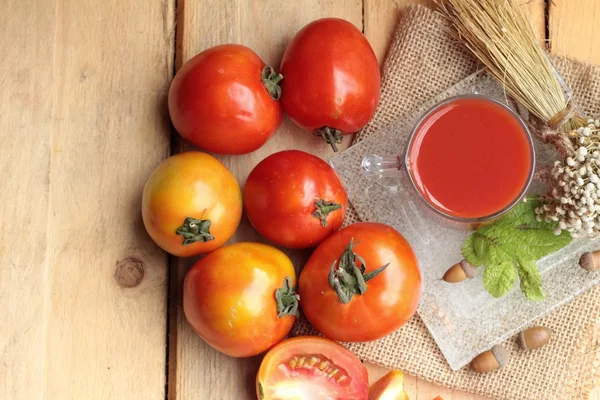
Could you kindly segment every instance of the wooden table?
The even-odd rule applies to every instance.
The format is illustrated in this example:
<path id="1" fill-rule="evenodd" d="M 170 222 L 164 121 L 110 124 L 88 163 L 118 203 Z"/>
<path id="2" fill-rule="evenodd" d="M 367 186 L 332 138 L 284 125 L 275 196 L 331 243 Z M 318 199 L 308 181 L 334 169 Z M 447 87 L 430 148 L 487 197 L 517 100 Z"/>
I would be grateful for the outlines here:
<path id="1" fill-rule="evenodd" d="M 410 0 L 303 0 L 300 7 L 283 0 L 103 0 L 4 0 L 0 23 L 0 138 L 0 183 L 0 399 L 165 399 L 253 399 L 253 381 L 260 359 L 234 360 L 214 351 L 193 334 L 183 318 L 180 305 L 181 280 L 191 261 L 170 260 L 146 235 L 140 216 L 140 197 L 143 184 L 155 166 L 170 154 L 185 148 L 170 125 L 165 100 L 170 81 L 179 66 L 202 49 L 226 42 L 248 44 L 268 63 L 277 66 L 287 43 L 298 29 L 310 21 L 325 16 L 343 17 L 363 29 L 381 61 L 397 18 L 397 10 Z M 600 64 L 600 2 L 593 0 L 548 0 L 523 1 L 541 39 L 549 39 L 553 52 Z M 286 121 L 276 135 L 259 151 L 245 156 L 222 159 L 242 183 L 253 166 L 270 153 L 296 147 L 329 158 L 329 148 Z M 411 399 L 430 400 L 438 394 L 447 399 L 478 399 L 482 398 L 452 391 L 409 376 L 405 382 Z M 140 262 L 146 272 L 140 285 L 124 289 L 115 281 L 115 270 Z M 254 232 L 244 220 L 235 240 L 257 240 Z M 386 371 L 380 368 L 368 366 L 373 381 Z M 307 253 L 293 253 L 299 263 Z"/>

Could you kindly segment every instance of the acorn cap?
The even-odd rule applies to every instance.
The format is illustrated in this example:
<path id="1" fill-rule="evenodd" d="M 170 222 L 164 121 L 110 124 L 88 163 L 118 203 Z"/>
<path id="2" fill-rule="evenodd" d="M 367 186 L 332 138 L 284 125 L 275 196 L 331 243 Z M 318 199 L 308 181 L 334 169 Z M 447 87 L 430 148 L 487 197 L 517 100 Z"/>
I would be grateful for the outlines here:
<path id="1" fill-rule="evenodd" d="M 467 277 L 469 279 L 473 278 L 477 273 L 477 268 L 465 260 L 460 261 L 460 265 L 462 269 Z"/>
<path id="2" fill-rule="evenodd" d="M 508 363 L 510 356 L 509 352 L 503 347 L 500 345 L 495 345 L 491 350 L 498 363 L 501 369 L 503 367 Z"/>
<path id="3" fill-rule="evenodd" d="M 473 278 L 477 273 L 477 269 L 472 265 L 463 259 L 463 260 L 455 264 L 446 271 L 441 279 L 449 283 L 458 283 L 463 281 L 469 279 Z"/>
<path id="4" fill-rule="evenodd" d="M 476 372 L 481 373 L 485 373 L 490 372 L 502 367 L 508 363 L 509 357 L 509 352 L 499 345 L 496 345 L 491 349 L 484 352 L 475 357 L 471 362 L 471 369 Z"/>

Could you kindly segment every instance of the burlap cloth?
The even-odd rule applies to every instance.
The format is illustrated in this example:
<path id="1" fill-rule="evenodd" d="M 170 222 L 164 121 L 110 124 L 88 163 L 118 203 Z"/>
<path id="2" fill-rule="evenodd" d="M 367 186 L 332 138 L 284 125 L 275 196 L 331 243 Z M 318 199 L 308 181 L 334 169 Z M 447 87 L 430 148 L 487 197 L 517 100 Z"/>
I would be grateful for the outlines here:
<path id="1" fill-rule="evenodd" d="M 487 374 L 475 374 L 467 367 L 457 372 L 452 371 L 420 318 L 416 316 L 400 330 L 376 342 L 344 344 L 363 360 L 391 368 L 395 368 L 446 387 L 506 400 L 548 400 L 587 399 L 587 393 L 596 385 L 600 385 L 600 287 L 596 287 L 551 315 L 536 322 L 555 331 L 550 344 L 540 350 L 529 352 L 520 351 L 514 338 L 503 344 L 511 351 L 511 362 L 503 369 Z M 415 109 L 422 104 L 474 72 L 480 67 L 471 54 L 447 35 L 443 18 L 424 6 L 412 5 L 401 10 L 399 23 L 389 48 L 382 72 L 382 94 L 380 104 L 373 119 L 355 138 L 356 143 Z M 553 62 L 572 90 L 577 103 L 587 115 L 600 116 L 600 68 L 553 56 Z M 294 330 L 294 335 L 317 334 L 305 319 L 301 318 Z M 345 224 L 356 222 L 359 216 L 350 208 Z"/>

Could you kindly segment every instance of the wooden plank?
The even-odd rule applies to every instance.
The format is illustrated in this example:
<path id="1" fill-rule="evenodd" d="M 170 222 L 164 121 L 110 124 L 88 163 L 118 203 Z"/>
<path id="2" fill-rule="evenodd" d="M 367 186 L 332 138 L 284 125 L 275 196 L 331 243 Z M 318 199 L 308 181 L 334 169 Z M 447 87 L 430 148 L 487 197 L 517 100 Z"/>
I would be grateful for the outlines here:
<path id="1" fill-rule="evenodd" d="M 549 15 L 549 20 L 550 42 L 552 53 L 559 55 L 572 57 L 582 61 L 600 65 L 600 46 L 597 45 L 600 41 L 600 3 L 596 0 L 554 0 L 550 2 Z"/>
<path id="2" fill-rule="evenodd" d="M 547 42 L 546 31 L 546 4 L 545 0 L 516 0 L 516 3 L 521 5 L 522 8 L 525 12 L 529 18 L 532 28 L 541 44 Z"/>
<path id="3" fill-rule="evenodd" d="M 301 7 L 292 7 L 284 0 L 251 0 L 240 2 L 233 0 L 222 0 L 216 8 L 213 2 L 202 0 L 178 0 L 177 62 L 179 66 L 199 52 L 212 46 L 225 43 L 239 43 L 250 47 L 268 64 L 278 68 L 284 49 L 295 33 L 310 21 L 327 16 L 334 16 L 347 19 L 362 30 L 362 2 L 355 0 L 341 0 L 331 1 L 309 0 L 303 2 Z M 261 357 L 246 359 L 234 359 L 217 352 L 204 343 L 191 329 L 185 320 L 181 306 L 181 285 L 186 271 L 194 260 L 179 260 L 172 267 L 170 345 L 169 370 L 169 398 L 173 400 L 215 398 L 236 400 L 254 397 L 254 381 Z M 231 157 L 219 157 L 243 185 L 248 174 L 257 163 L 268 155 L 277 151 L 294 148 L 310 152 L 325 158 L 332 155 L 330 148 L 308 132 L 300 130 L 286 117 L 281 127 L 265 146 L 250 155 Z M 263 241 L 244 218 L 240 227 L 232 241 Z M 304 264 L 308 252 L 288 252 L 297 267 Z M 181 151 L 190 148 L 176 136 L 177 150 Z M 351 139 L 346 137 L 342 149 L 349 145 Z"/>
<path id="4" fill-rule="evenodd" d="M 419 4 L 435 9 L 435 0 L 364 0 L 364 17 L 365 33 L 376 53 L 381 64 L 384 60 L 387 48 L 392 37 L 398 21 L 400 9 L 408 4 Z M 467 400 L 484 400 L 484 397 L 451 390 L 422 380 L 413 376 L 405 375 L 405 384 L 407 392 L 411 398 L 430 400 L 439 394 L 446 400 L 458 399 Z M 530 19 L 533 28 L 540 41 L 545 41 L 545 5 L 544 0 L 517 0 L 523 7 Z M 368 365 L 370 382 L 374 382 L 388 371 L 384 368 L 373 365 Z"/>
<path id="5" fill-rule="evenodd" d="M 174 10 L 174 0 L 166 0 L 141 4 L 112 0 L 100 2 L 89 0 L 26 1 L 6 0 L 0 20 L 0 40 L 3 50 L 0 72 L 0 136 L 2 140 L 0 208 L 0 306 L 0 399 L 164 399 L 165 380 L 166 306 L 166 255 L 151 242 L 140 221 L 142 184 L 158 162 L 169 154 L 169 133 L 164 102 L 172 73 Z M 115 281 L 116 266 L 141 267 L 146 271 L 138 287 L 123 288 Z"/>
<path id="6" fill-rule="evenodd" d="M 388 46 L 391 40 L 398 21 L 399 13 L 402 7 L 412 4 L 419 4 L 431 8 L 435 8 L 435 0 L 364 0 L 364 23 L 365 27 L 364 32 L 367 38 L 371 44 L 381 65 L 384 61 Z"/>
<path id="7" fill-rule="evenodd" d="M 50 35 L 51 41 L 56 17 L 53 3 L 40 3 L 38 13 L 32 13 L 29 6 L 17 0 L 9 0 L 0 16 L 0 46 L 4 49 L 0 64 L 0 133 L 2 152 L 0 159 L 0 179 L 2 186 L 0 193 L 0 292 L 1 321 L 0 328 L 0 399 L 42 399 L 44 394 L 44 363 L 38 361 L 45 352 L 45 291 L 47 287 L 46 264 L 49 185 L 48 176 L 50 169 L 50 140 L 52 105 L 52 67 L 53 47 L 41 41 L 42 35 Z M 22 29 L 26 25 L 36 29 Z"/>
<path id="8" fill-rule="evenodd" d="M 561 56 L 567 56 L 581 61 L 600 65 L 600 47 L 598 43 L 600 39 L 600 3 L 596 0 L 553 0 L 549 7 L 549 34 L 551 53 Z M 593 400 L 600 400 L 600 380 L 595 380 L 595 386 L 589 393 L 581 394 L 582 398 Z"/>

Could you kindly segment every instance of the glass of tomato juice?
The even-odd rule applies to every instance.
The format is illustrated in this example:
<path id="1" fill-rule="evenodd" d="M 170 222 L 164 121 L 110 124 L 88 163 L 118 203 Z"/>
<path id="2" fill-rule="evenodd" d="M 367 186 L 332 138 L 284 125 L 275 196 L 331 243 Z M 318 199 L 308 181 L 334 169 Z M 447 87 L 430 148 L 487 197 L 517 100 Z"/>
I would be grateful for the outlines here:
<path id="1" fill-rule="evenodd" d="M 507 212 L 523 198 L 531 182 L 535 167 L 535 157 L 532 137 L 526 125 L 518 115 L 505 105 L 493 99 L 478 95 L 462 95 L 449 98 L 435 105 L 418 120 L 409 137 L 403 156 L 382 157 L 377 155 L 366 155 L 362 162 L 362 170 L 370 178 L 399 173 L 402 169 L 406 172 L 412 185 L 425 205 L 435 213 L 450 221 L 469 224 L 491 221 Z"/>

